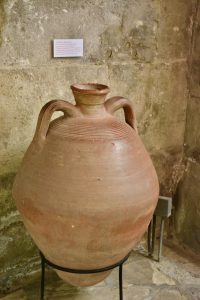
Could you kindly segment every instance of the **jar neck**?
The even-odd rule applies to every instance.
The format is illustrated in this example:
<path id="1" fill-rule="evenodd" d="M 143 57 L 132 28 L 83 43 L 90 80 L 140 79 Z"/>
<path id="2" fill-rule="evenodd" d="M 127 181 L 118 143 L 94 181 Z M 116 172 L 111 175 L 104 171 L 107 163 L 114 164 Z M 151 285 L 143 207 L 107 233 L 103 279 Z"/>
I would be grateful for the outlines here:
<path id="1" fill-rule="evenodd" d="M 80 110 L 83 114 L 90 115 L 90 116 L 95 115 L 102 115 L 106 113 L 106 110 L 104 104 L 107 95 L 109 91 L 109 89 L 103 90 L 103 91 L 94 88 L 90 90 L 88 88 L 87 90 L 83 88 L 81 89 L 76 88 L 76 87 L 72 86 L 72 90 L 75 98 L 76 105 Z M 86 85 L 81 85 L 81 87 L 87 87 L 89 86 L 90 88 L 99 84 L 84 84 Z"/>
<path id="2" fill-rule="evenodd" d="M 84 115 L 93 116 L 101 116 L 99 115 L 103 116 L 106 112 L 105 106 L 103 104 L 97 105 L 86 105 L 80 104 L 82 105 L 77 105 L 77 108 L 78 106 L 80 110 Z"/>

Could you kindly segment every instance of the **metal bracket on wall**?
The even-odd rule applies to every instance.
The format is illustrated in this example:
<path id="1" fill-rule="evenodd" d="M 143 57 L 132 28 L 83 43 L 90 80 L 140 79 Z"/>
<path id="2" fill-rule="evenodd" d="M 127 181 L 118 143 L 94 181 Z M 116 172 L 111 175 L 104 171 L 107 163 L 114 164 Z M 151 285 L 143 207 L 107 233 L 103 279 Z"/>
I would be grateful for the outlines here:
<path id="1" fill-rule="evenodd" d="M 159 217 L 161 218 L 160 229 L 160 234 L 158 252 L 158 261 L 160 261 L 162 253 L 163 236 L 164 232 L 164 223 L 165 219 L 171 216 L 172 206 L 172 198 L 170 197 L 159 196 L 157 206 L 154 212 L 153 218 L 152 219 L 149 225 L 148 230 L 148 253 L 149 257 L 153 257 L 155 245 L 156 225 L 156 218 Z"/>

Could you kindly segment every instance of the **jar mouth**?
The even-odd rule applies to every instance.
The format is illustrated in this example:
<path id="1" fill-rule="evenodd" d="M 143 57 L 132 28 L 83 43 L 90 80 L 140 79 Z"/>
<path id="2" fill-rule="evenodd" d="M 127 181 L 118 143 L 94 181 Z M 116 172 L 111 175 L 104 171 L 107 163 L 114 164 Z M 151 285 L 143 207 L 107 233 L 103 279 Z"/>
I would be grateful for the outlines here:
<path id="1" fill-rule="evenodd" d="M 79 84 L 75 84 L 71 85 L 71 88 L 73 92 L 78 93 L 94 95 L 103 95 L 108 94 L 110 90 L 109 87 L 103 84 L 93 83 L 81 83 Z"/>

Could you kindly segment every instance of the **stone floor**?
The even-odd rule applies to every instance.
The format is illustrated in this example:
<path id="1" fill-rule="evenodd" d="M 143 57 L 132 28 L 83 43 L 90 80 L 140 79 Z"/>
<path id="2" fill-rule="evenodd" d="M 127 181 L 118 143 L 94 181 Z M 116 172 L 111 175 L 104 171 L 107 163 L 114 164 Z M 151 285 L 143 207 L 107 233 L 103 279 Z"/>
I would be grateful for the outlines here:
<path id="1" fill-rule="evenodd" d="M 154 260 L 147 258 L 142 244 L 136 251 L 132 253 L 128 261 L 124 267 L 124 300 L 185 300 L 187 299 L 200 300 L 200 260 L 197 256 L 186 253 L 181 247 L 172 247 L 168 245 L 164 247 L 163 256 L 159 263 Z M 119 300 L 118 281 L 118 271 L 114 270 L 110 276 L 103 282 L 95 286 L 87 288 L 77 288 L 70 286 L 59 279 L 53 270 L 47 270 L 47 283 L 46 287 L 45 300 Z M 39 299 L 39 285 L 40 275 L 38 271 L 30 278 L 28 283 L 26 282 L 25 286 L 8 295 L 1 298 L 3 300 L 35 300 Z"/>

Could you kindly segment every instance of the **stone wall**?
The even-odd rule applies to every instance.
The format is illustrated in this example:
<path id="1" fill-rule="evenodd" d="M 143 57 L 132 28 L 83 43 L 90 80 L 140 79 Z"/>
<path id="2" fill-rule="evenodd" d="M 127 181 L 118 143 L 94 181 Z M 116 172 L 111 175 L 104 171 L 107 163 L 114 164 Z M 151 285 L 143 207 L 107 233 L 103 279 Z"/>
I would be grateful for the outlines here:
<path id="1" fill-rule="evenodd" d="M 11 196 L 11 190 L 13 179 L 25 151 L 33 136 L 38 114 L 43 104 L 51 99 L 60 98 L 74 102 L 69 87 L 71 83 L 93 81 L 109 84 L 111 91 L 111 95 L 122 95 L 129 98 L 133 102 L 137 116 L 139 132 L 154 161 L 159 177 L 162 194 L 168 195 L 174 192 L 182 170 L 182 162 L 187 103 L 188 98 L 187 75 L 188 66 L 187 62 L 188 52 L 191 41 L 191 34 L 196 1 L 170 0 L 130 0 L 126 1 L 118 0 L 109 1 L 103 0 L 58 0 L 0 0 L 0 141 L 0 219 L 0 278 L 1 286 L 7 287 L 17 273 L 22 276 L 37 267 L 38 259 L 37 252 L 23 226 Z M 72 59 L 52 59 L 52 42 L 53 38 L 84 38 L 84 57 Z M 196 109 L 198 99 L 191 99 L 193 106 L 189 109 Z"/>
<path id="2" fill-rule="evenodd" d="M 198 1 L 197 3 L 193 29 L 191 51 L 190 49 L 189 82 L 189 98 L 187 110 L 186 128 L 185 135 L 185 157 L 186 171 L 178 187 L 176 201 L 176 229 L 179 239 L 183 241 L 183 242 L 197 251 L 200 251 L 200 116 L 200 50 L 200 2 Z"/>

